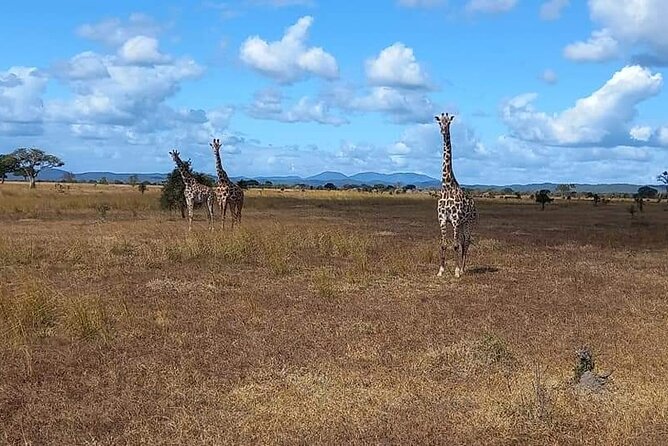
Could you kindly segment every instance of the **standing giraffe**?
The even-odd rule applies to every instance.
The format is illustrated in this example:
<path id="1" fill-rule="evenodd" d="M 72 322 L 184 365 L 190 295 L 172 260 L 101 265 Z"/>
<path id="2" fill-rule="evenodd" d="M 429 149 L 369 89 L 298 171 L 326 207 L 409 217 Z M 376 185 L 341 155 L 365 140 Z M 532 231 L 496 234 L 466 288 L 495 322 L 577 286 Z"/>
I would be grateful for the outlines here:
<path id="1" fill-rule="evenodd" d="M 184 162 L 180 158 L 177 149 L 170 152 L 170 154 L 176 164 L 185 185 L 184 195 L 188 212 L 188 222 L 189 232 L 192 228 L 192 222 L 194 210 L 194 204 L 199 203 L 204 203 L 207 209 L 210 228 L 213 228 L 214 206 L 214 193 L 211 188 L 198 182 L 192 175 Z"/>
<path id="2" fill-rule="evenodd" d="M 225 219 L 228 205 L 232 215 L 232 229 L 235 223 L 240 223 L 242 210 L 244 202 L 244 193 L 241 187 L 232 182 L 223 168 L 220 155 L 221 144 L 219 139 L 214 139 L 210 145 L 214 153 L 217 173 L 218 177 L 218 184 L 214 190 L 222 215 L 222 221 L 223 229 L 225 226 Z"/>
<path id="3" fill-rule="evenodd" d="M 438 276 L 442 276 L 445 269 L 446 243 L 446 233 L 448 224 L 452 225 L 453 229 L 454 249 L 456 253 L 457 264 L 455 268 L 455 277 L 460 277 L 465 271 L 468 250 L 471 242 L 471 230 L 477 219 L 477 212 L 474 201 L 466 195 L 455 178 L 452 168 L 452 152 L 450 132 L 450 125 L 455 116 L 442 113 L 434 118 L 439 124 L 444 143 L 443 151 L 442 184 L 440 198 L 438 202 L 438 219 L 441 231 L 440 252 L 440 265 Z"/>

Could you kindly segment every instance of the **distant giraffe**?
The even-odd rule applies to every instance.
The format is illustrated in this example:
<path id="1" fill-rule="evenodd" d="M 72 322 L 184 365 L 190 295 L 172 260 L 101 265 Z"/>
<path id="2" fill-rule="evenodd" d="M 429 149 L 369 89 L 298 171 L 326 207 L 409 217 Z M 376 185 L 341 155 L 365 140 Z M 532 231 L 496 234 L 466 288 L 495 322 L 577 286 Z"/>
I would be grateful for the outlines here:
<path id="1" fill-rule="evenodd" d="M 194 210 L 194 204 L 199 203 L 205 204 L 208 214 L 210 228 L 213 228 L 214 208 L 214 193 L 211 188 L 198 182 L 192 175 L 184 162 L 180 158 L 177 149 L 170 152 L 170 154 L 176 164 L 185 185 L 184 195 L 188 212 L 188 224 L 189 232 L 192 228 L 192 222 Z"/>
<path id="2" fill-rule="evenodd" d="M 443 153 L 442 180 L 442 186 L 437 208 L 441 234 L 440 249 L 440 265 L 438 276 L 442 276 L 445 267 L 447 228 L 448 224 L 452 225 L 453 231 L 454 249 L 456 253 L 457 264 L 455 268 L 455 277 L 460 277 L 465 271 L 468 250 L 471 242 L 471 231 L 477 219 L 477 212 L 474 201 L 466 195 L 455 178 L 452 167 L 452 152 L 450 132 L 450 125 L 455 116 L 442 113 L 435 118 L 439 125 L 444 142 Z"/>
<path id="3" fill-rule="evenodd" d="M 214 190 L 222 215 L 222 224 L 224 229 L 227 208 L 229 207 L 232 214 L 232 229 L 235 223 L 240 223 L 242 210 L 244 202 L 244 193 L 242 188 L 236 184 L 232 182 L 223 168 L 220 153 L 221 144 L 219 139 L 214 138 L 210 145 L 213 151 L 215 157 L 216 169 L 218 177 L 218 184 Z"/>

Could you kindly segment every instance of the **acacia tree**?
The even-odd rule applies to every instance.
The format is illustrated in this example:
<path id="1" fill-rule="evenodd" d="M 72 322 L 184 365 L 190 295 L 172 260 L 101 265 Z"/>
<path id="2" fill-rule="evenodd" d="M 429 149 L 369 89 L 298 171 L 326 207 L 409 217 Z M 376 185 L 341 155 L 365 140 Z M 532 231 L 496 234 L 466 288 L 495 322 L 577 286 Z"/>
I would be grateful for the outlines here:
<path id="1" fill-rule="evenodd" d="M 668 198 L 668 171 L 665 171 L 658 175 L 656 180 L 664 184 L 666 189 L 666 198 Z"/>
<path id="2" fill-rule="evenodd" d="M 161 208 L 171 210 L 177 209 L 180 211 L 182 218 L 186 217 L 185 211 L 186 207 L 184 192 L 185 186 L 178 168 L 175 168 L 167 177 L 163 184 L 160 200 Z M 192 171 L 190 161 L 185 161 L 186 168 L 199 183 L 209 186 L 214 186 L 215 182 L 210 176 L 203 173 Z"/>
<path id="3" fill-rule="evenodd" d="M 553 201 L 553 199 L 549 196 L 550 192 L 549 190 L 545 189 L 538 191 L 535 196 L 535 200 L 536 202 L 541 204 L 541 210 L 545 210 L 545 204 Z"/>
<path id="4" fill-rule="evenodd" d="M 0 154 L 0 184 L 4 183 L 8 173 L 11 173 L 17 170 L 17 160 L 13 155 L 9 154 Z"/>
<path id="5" fill-rule="evenodd" d="M 36 187 L 36 178 L 43 168 L 48 167 L 59 167 L 65 165 L 60 159 L 54 155 L 47 154 L 43 150 L 35 148 L 19 148 L 11 154 L 16 160 L 16 167 L 14 172 L 23 176 L 29 180 L 29 186 L 31 189 Z"/>

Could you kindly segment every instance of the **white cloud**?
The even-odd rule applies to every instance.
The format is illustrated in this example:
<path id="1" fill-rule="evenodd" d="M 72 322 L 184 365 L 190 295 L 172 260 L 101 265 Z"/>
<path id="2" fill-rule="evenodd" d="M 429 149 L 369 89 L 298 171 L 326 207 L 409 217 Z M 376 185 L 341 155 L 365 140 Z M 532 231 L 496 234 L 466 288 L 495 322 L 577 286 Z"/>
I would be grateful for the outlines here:
<path id="1" fill-rule="evenodd" d="M 8 70 L 0 73 L 0 134 L 23 135 L 33 135 L 42 133 L 42 123 L 44 115 L 44 108 L 42 98 L 48 81 L 47 77 L 36 68 L 32 67 L 12 67 Z"/>
<path id="2" fill-rule="evenodd" d="M 158 39 L 140 35 L 129 39 L 122 45 L 118 51 L 119 57 L 125 62 L 131 64 L 144 65 L 159 64 L 169 62 L 169 57 L 161 53 L 158 48 Z"/>
<path id="3" fill-rule="evenodd" d="M 387 114 L 392 122 L 401 123 L 411 123 L 428 122 L 432 120 L 435 113 L 435 106 L 427 96 L 413 91 L 401 91 L 397 89 L 389 87 L 373 87 L 367 95 L 348 97 L 346 101 L 341 104 L 342 108 L 347 108 L 358 111 L 377 112 Z"/>
<path id="4" fill-rule="evenodd" d="M 630 129 L 629 133 L 631 137 L 635 140 L 643 142 L 649 141 L 652 135 L 652 131 L 651 127 L 647 126 L 635 126 Z"/>
<path id="5" fill-rule="evenodd" d="M 446 2 L 446 0 L 398 0 L 397 2 L 400 6 L 412 8 L 428 8 L 432 7 L 437 6 Z"/>
<path id="6" fill-rule="evenodd" d="M 398 42 L 382 50 L 376 58 L 372 58 L 366 61 L 366 74 L 368 79 L 371 84 L 375 85 L 405 88 L 429 88 L 429 82 L 426 74 L 416 59 L 412 48 L 406 47 L 402 42 Z"/>
<path id="7" fill-rule="evenodd" d="M 558 77 L 555 71 L 551 69 L 546 69 L 541 73 L 540 78 L 542 80 L 548 84 L 556 84 L 558 81 Z"/>
<path id="8" fill-rule="evenodd" d="M 633 43 L 648 43 L 656 49 L 662 51 L 668 51 L 668 29 L 665 25 L 665 19 L 668 15 L 668 3 L 664 0 L 634 0 L 619 2 L 613 2 L 609 0 L 589 0 L 590 11 L 593 20 L 601 23 L 612 31 L 614 36 L 621 40 Z"/>
<path id="9" fill-rule="evenodd" d="M 291 108 L 286 110 L 283 105 L 283 96 L 278 90 L 270 89 L 256 93 L 254 102 L 249 108 L 248 112 L 250 116 L 260 119 L 265 119 L 291 123 L 298 122 L 316 122 L 322 124 L 327 124 L 337 126 L 347 123 L 347 120 L 338 116 L 332 114 L 330 105 L 323 100 L 314 101 L 306 97 L 301 97 Z"/>
<path id="10" fill-rule="evenodd" d="M 162 30 L 162 27 L 156 23 L 153 19 L 145 15 L 136 13 L 130 15 L 127 21 L 124 22 L 117 18 L 112 18 L 93 24 L 84 24 L 77 29 L 77 33 L 81 36 L 93 40 L 100 41 L 111 46 L 118 46 L 132 38 L 141 35 L 152 37 L 157 37 Z"/>
<path id="11" fill-rule="evenodd" d="M 620 52 L 619 44 L 615 38 L 613 37 L 608 29 L 604 29 L 599 31 L 594 31 L 588 41 L 584 42 L 577 42 L 569 45 L 564 48 L 564 56 L 571 60 L 579 62 L 598 62 L 610 60 L 618 56 Z"/>
<path id="12" fill-rule="evenodd" d="M 242 45 L 240 51 L 240 57 L 242 61 L 252 68 L 283 83 L 291 83 L 310 75 L 315 75 L 327 79 L 334 79 L 338 77 L 338 66 L 334 57 L 319 47 L 307 47 L 306 42 L 308 35 L 308 31 L 313 22 L 313 18 L 308 15 L 299 19 L 297 23 L 288 28 L 280 41 L 268 42 L 257 36 L 249 37 Z"/>
<path id="13" fill-rule="evenodd" d="M 560 18 L 562 13 L 563 9 L 569 6 L 571 0 L 547 0 L 541 5 L 540 12 L 540 18 L 544 20 L 556 20 Z"/>
<path id="14" fill-rule="evenodd" d="M 622 1 L 600 0 L 589 0 L 588 4 L 592 20 L 601 25 L 602 31 L 594 31 L 588 42 L 598 43 L 596 45 L 605 56 L 584 58 L 578 60 L 593 61 L 607 60 L 620 54 L 617 42 L 626 49 L 630 48 L 638 50 L 642 53 L 634 58 L 648 64 L 668 65 L 668 29 L 665 25 L 665 17 L 668 17 L 668 3 L 664 0 L 636 0 Z"/>
<path id="15" fill-rule="evenodd" d="M 505 103 L 502 112 L 503 121 L 513 130 L 515 136 L 524 140 L 554 145 L 589 145 L 610 146 L 619 145 L 621 140 L 628 140 L 628 129 L 624 130 L 636 115 L 636 106 L 641 102 L 659 93 L 662 86 L 662 75 L 639 66 L 626 66 L 616 73 L 599 89 L 587 97 L 578 100 L 574 106 L 558 114 L 550 115 L 535 110 L 532 104 L 536 98 L 537 94 L 527 94 L 518 96 Z"/>
<path id="16" fill-rule="evenodd" d="M 657 134 L 657 139 L 661 146 L 668 147 L 668 126 L 664 126 L 664 127 L 659 128 Z"/>
<path id="17" fill-rule="evenodd" d="M 68 61 L 57 64 L 55 69 L 56 75 L 71 80 L 83 80 L 110 77 L 103 57 L 91 51 L 85 51 L 73 57 Z"/>
<path id="18" fill-rule="evenodd" d="M 516 6 L 518 0 L 469 0 L 466 6 L 466 10 L 470 13 L 499 13 L 508 12 Z"/>

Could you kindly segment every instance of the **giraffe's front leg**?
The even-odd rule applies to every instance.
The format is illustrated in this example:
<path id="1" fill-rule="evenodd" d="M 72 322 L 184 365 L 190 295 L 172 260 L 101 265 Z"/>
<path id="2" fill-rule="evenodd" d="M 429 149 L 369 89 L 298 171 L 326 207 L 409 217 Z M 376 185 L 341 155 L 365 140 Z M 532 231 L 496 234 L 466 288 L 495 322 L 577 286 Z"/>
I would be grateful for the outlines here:
<path id="1" fill-rule="evenodd" d="M 192 225 L 194 210 L 194 204 L 192 199 L 191 198 L 187 198 L 186 200 L 186 204 L 188 213 L 188 227 L 189 233 L 192 229 Z"/>
<path id="2" fill-rule="evenodd" d="M 454 248 L 457 265 L 456 265 L 454 274 L 456 278 L 460 278 L 463 273 L 464 254 L 463 231 L 462 233 L 461 228 L 456 225 L 455 224 L 453 238 L 454 244 Z"/>
<path id="3" fill-rule="evenodd" d="M 439 255 L 440 263 L 439 270 L 437 274 L 438 278 L 442 276 L 445 270 L 446 254 L 447 249 L 446 232 L 445 226 L 441 226 L 441 234 L 439 251 Z"/>

